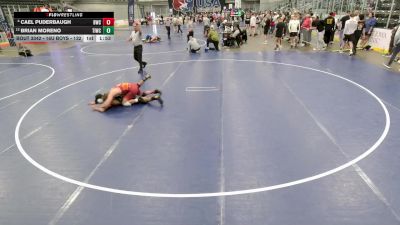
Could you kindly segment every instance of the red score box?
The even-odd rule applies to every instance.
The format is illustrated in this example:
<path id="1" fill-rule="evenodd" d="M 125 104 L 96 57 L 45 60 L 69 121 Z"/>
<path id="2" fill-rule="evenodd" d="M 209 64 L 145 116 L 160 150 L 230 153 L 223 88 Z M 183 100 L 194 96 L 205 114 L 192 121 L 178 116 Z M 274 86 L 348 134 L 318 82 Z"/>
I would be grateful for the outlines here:
<path id="1" fill-rule="evenodd" d="M 114 26 L 114 18 L 103 18 L 103 26 Z"/>

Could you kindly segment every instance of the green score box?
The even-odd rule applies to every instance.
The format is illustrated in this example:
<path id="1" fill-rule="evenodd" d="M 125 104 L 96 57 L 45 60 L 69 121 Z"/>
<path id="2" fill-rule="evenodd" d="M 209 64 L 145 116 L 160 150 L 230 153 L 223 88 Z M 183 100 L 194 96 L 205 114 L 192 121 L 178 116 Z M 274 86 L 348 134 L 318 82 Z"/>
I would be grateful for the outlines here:
<path id="1" fill-rule="evenodd" d="M 114 27 L 112 26 L 103 26 L 103 35 L 113 35 L 114 33 Z"/>

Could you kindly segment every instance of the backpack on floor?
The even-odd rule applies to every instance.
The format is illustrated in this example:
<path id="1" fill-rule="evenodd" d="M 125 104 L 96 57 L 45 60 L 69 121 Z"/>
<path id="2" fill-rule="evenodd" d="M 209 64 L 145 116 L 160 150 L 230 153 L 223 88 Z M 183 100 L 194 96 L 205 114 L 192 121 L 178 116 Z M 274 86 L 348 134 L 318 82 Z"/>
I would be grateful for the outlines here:
<path id="1" fill-rule="evenodd" d="M 27 49 L 20 49 L 18 52 L 19 55 L 21 56 L 28 57 L 33 56 L 33 53 L 32 55 L 31 50 Z"/>

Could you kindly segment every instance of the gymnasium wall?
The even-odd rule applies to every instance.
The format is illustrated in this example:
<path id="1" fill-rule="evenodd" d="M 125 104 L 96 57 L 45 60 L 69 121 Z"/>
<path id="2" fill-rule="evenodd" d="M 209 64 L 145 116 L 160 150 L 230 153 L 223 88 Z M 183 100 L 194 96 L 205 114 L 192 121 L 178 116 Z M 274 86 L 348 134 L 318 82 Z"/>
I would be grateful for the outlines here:
<path id="1" fill-rule="evenodd" d="M 100 3 L 92 4 L 88 3 L 88 4 L 81 3 L 77 3 L 72 5 L 83 11 L 96 11 L 100 12 L 109 11 L 114 12 L 114 18 L 117 20 L 126 19 L 127 21 L 128 17 L 128 10 L 127 3 L 125 4 L 98 4 Z M 135 9 L 135 16 L 138 15 Z"/>

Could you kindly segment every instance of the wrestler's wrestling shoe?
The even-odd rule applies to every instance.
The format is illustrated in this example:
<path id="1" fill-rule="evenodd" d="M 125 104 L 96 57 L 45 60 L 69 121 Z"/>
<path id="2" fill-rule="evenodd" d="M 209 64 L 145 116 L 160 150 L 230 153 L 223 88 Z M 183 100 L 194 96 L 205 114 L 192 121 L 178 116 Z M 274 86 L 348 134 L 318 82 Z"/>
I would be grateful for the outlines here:
<path id="1" fill-rule="evenodd" d="M 157 95 L 153 97 L 153 100 L 157 100 L 161 106 L 162 104 L 163 106 L 163 101 L 160 95 Z"/>
<path id="2" fill-rule="evenodd" d="M 147 74 L 143 79 L 143 81 L 145 81 L 149 79 L 151 79 L 151 75 L 149 74 Z"/>
<path id="3" fill-rule="evenodd" d="M 158 89 L 155 89 L 154 92 L 155 94 L 159 94 L 161 96 L 162 95 L 162 91 Z"/>

